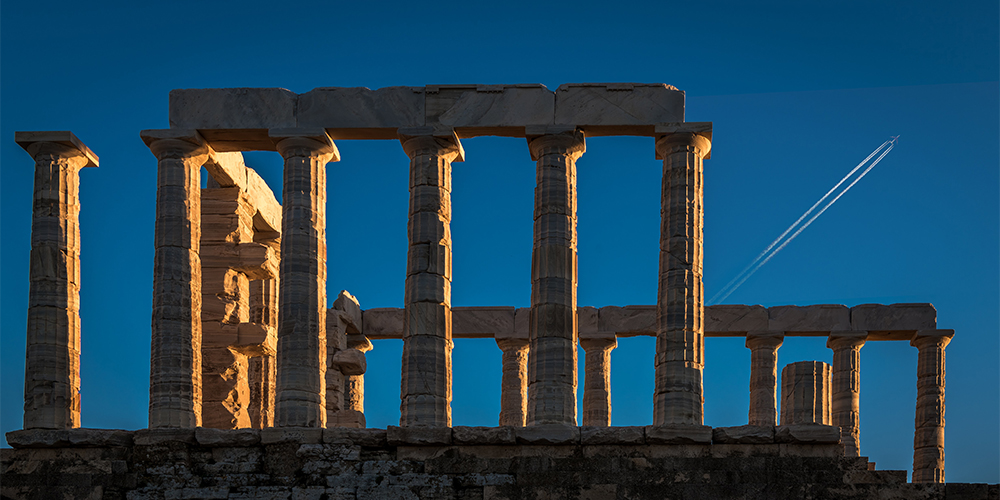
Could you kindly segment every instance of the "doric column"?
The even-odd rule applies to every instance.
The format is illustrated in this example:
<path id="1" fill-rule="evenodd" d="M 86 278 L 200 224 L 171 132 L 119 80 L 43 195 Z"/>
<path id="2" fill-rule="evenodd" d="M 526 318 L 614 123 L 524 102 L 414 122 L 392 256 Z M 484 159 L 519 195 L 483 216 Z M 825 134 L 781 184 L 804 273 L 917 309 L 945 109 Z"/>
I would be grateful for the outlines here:
<path id="1" fill-rule="evenodd" d="M 521 427 L 525 426 L 527 411 L 527 376 L 528 350 L 529 342 L 527 338 L 499 338 L 495 340 L 502 351 L 501 411 L 499 417 L 499 425 Z"/>
<path id="2" fill-rule="evenodd" d="M 451 162 L 464 161 L 464 152 L 457 136 L 451 131 L 436 134 L 431 127 L 399 129 L 399 137 L 405 152 L 410 159 L 410 194 L 407 273 L 405 284 L 400 426 L 451 427 L 452 368 L 451 359 L 452 333 L 451 290 L 452 255 L 450 228 L 451 214 Z"/>
<path id="3" fill-rule="evenodd" d="M 656 142 L 657 157 L 663 159 L 659 280 L 657 300 L 657 329 L 653 425 L 680 424 L 702 425 L 703 421 L 704 309 L 704 297 L 702 277 L 703 250 L 703 162 L 711 148 L 710 129 L 707 133 L 679 131 L 662 136 Z"/>
<path id="4" fill-rule="evenodd" d="M 323 129 L 273 129 L 268 132 L 284 160 L 279 280 L 278 330 L 277 334 L 275 427 L 325 427 L 326 420 L 325 383 L 326 359 L 326 320 L 327 310 L 326 287 L 326 164 L 341 159 L 336 146 Z"/>
<path id="5" fill-rule="evenodd" d="M 364 415 L 364 374 L 357 375 L 346 375 L 344 393 L 345 409 L 350 412 L 354 412 L 361 427 L 365 427 L 366 423 Z M 347 336 L 347 348 L 359 351 L 364 354 L 373 349 L 373 345 L 369 339 L 362 334 L 353 334 Z"/>
<path id="6" fill-rule="evenodd" d="M 69 131 L 57 132 L 16 132 L 15 141 L 30 154 L 35 162 L 31 248 L 29 266 L 29 293 L 25 369 L 24 412 L 24 429 L 52 429 L 75 428 L 80 427 L 80 329 L 79 306 L 80 273 L 79 200 L 79 172 L 82 167 L 98 167 L 98 158 Z"/>
<path id="7" fill-rule="evenodd" d="M 817 361 L 803 361 L 789 364 L 783 368 L 781 376 L 781 425 L 791 425 L 810 424 L 831 425 L 831 366 L 825 363 Z"/>
<path id="8" fill-rule="evenodd" d="M 534 242 L 532 256 L 532 289 L 529 322 L 530 352 L 529 356 L 527 425 L 556 424 L 577 425 L 577 342 L 578 330 L 576 310 L 577 268 L 576 208 L 577 204 L 576 179 L 576 161 L 586 150 L 584 133 L 579 129 L 562 127 L 528 127 L 526 131 L 531 157 L 537 162 L 534 219 Z"/>
<path id="9" fill-rule="evenodd" d="M 776 395 L 777 383 L 777 351 L 783 343 L 784 332 L 748 332 L 745 344 L 751 351 L 750 386 L 750 397 L 748 421 L 749 425 L 770 427 L 776 425 L 777 401 Z"/>
<path id="10" fill-rule="evenodd" d="M 613 333 L 608 338 L 581 338 L 580 343 L 586 354 L 583 405 L 583 426 L 610 426 L 611 421 L 610 376 L 610 365 L 611 351 L 617 347 L 617 340 Z"/>
<path id="11" fill-rule="evenodd" d="M 835 331 L 830 334 L 826 346 L 833 350 L 832 401 L 832 425 L 841 427 L 841 438 L 845 451 L 845 457 L 860 457 L 859 415 L 860 377 L 860 350 L 867 338 L 867 331 Z"/>
<path id="12" fill-rule="evenodd" d="M 201 344 L 202 340 L 201 317 L 202 310 L 200 244 L 201 228 L 200 171 L 212 151 L 195 130 L 144 130 L 140 136 L 158 159 L 153 292 L 149 419 L 149 428 L 188 428 L 202 426 Z"/>
<path id="13" fill-rule="evenodd" d="M 945 456 L 944 452 L 945 424 L 945 348 L 954 336 L 954 330 L 925 330 L 917 332 L 910 344 L 919 349 L 917 368 L 917 396 L 915 418 L 914 453 L 912 482 L 917 483 L 925 482 L 940 483 L 945 482 Z"/>

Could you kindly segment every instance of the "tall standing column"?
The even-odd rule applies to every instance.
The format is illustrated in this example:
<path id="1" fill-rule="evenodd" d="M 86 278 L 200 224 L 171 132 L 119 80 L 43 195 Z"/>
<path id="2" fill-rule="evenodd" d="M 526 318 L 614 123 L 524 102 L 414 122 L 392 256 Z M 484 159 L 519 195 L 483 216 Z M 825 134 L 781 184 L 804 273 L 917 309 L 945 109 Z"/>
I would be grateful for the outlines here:
<path id="1" fill-rule="evenodd" d="M 617 340 L 612 332 L 610 338 L 583 338 L 579 341 L 586 354 L 583 405 L 583 426 L 610 426 L 611 421 L 610 376 L 610 363 L 611 351 L 617 347 Z"/>
<path id="2" fill-rule="evenodd" d="M 750 399 L 748 421 L 749 425 L 775 427 L 777 402 L 776 394 L 777 386 L 777 351 L 783 343 L 784 332 L 748 332 L 745 346 L 751 350 Z"/>
<path id="3" fill-rule="evenodd" d="M 528 338 L 497 338 L 496 342 L 502 351 L 501 411 L 499 417 L 499 426 L 506 426 L 523 427 L 526 421 L 527 409 L 527 386 Z"/>
<path id="4" fill-rule="evenodd" d="M 860 350 L 867 338 L 867 331 L 835 331 L 830 334 L 826 346 L 833 350 L 832 401 L 832 425 L 841 427 L 841 440 L 844 446 L 845 456 L 852 457 L 860 457 L 860 431 L 859 427 L 860 405 Z"/>
<path id="5" fill-rule="evenodd" d="M 326 427 L 325 381 L 326 361 L 326 322 L 327 308 L 326 285 L 326 163 L 340 161 L 339 151 L 323 129 L 273 129 L 268 132 L 284 160 L 282 208 L 282 225 L 280 249 L 276 370 L 275 427 Z"/>
<path id="6" fill-rule="evenodd" d="M 464 161 L 464 152 L 455 132 L 437 133 L 430 127 L 399 129 L 399 137 L 405 152 L 410 159 L 410 200 L 408 230 L 407 276 L 405 285 L 401 389 L 400 426 L 427 427 L 451 427 L 452 369 L 451 359 L 452 339 L 451 280 L 452 263 L 450 226 L 451 216 L 451 162 Z"/>
<path id="7" fill-rule="evenodd" d="M 201 426 L 202 406 L 201 355 L 202 332 L 201 325 L 201 263 L 199 254 L 201 231 L 200 170 L 209 157 L 210 149 L 195 130 L 144 130 L 140 136 L 158 159 L 153 290 L 153 308 L 151 350 L 149 428 L 188 428 Z"/>
<path id="8" fill-rule="evenodd" d="M 679 131 L 663 136 L 656 141 L 656 153 L 663 160 L 659 278 L 657 301 L 657 328 L 653 425 L 680 424 L 702 425 L 703 421 L 704 299 L 702 276 L 703 252 L 703 162 L 711 149 L 710 132 L 689 132 Z"/>
<path id="9" fill-rule="evenodd" d="M 914 453 L 912 483 L 945 483 L 945 455 L 944 451 L 945 429 L 945 349 L 954 335 L 954 330 L 925 330 L 917 332 L 910 344 L 919 349 L 917 368 L 917 395 L 915 419 Z"/>
<path id="10" fill-rule="evenodd" d="M 75 428 L 80 427 L 80 330 L 79 307 L 80 274 L 79 201 L 79 172 L 82 167 L 98 167 L 98 158 L 69 131 L 57 132 L 16 132 L 15 141 L 30 154 L 35 162 L 31 248 L 29 266 L 29 295 L 25 368 L 24 429 L 52 429 Z"/>
<path id="11" fill-rule="evenodd" d="M 534 242 L 532 256 L 532 289 L 529 322 L 530 351 L 529 356 L 527 425 L 560 424 L 577 426 L 577 351 L 578 329 L 576 309 L 577 267 L 577 222 L 576 161 L 586 150 L 585 135 L 580 129 L 561 127 L 528 127 L 526 131 L 531 157 L 537 162 L 534 219 Z"/>

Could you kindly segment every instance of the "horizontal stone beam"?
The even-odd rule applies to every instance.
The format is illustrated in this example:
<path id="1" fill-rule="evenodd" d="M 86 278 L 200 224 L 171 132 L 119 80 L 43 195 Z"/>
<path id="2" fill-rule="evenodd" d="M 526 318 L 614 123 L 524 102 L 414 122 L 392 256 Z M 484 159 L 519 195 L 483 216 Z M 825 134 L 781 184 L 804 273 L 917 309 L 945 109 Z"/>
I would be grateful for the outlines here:
<path id="1" fill-rule="evenodd" d="M 852 308 L 841 305 L 781 306 L 768 308 L 758 305 L 718 305 L 705 307 L 705 336 L 710 337 L 745 337 L 750 331 L 782 331 L 786 337 L 825 337 L 834 331 L 862 330 L 869 327 L 867 341 L 911 340 L 916 331 L 936 328 L 936 312 L 932 304 L 864 304 Z M 579 338 L 595 338 L 656 336 L 656 306 L 630 305 L 631 306 L 577 307 Z M 453 311 L 453 338 L 528 338 L 527 327 L 529 308 L 495 307 L 455 307 Z M 364 310 L 364 335 L 371 339 L 402 339 L 403 311 L 400 307 Z"/>
<path id="2" fill-rule="evenodd" d="M 562 84 L 555 92 L 540 84 L 489 85 L 431 85 L 423 87 L 388 87 L 374 90 L 361 87 L 323 87 L 301 94 L 278 88 L 181 89 L 170 91 L 169 118 L 171 128 L 196 129 L 218 151 L 275 150 L 267 129 L 300 127 L 323 128 L 334 139 L 397 139 L 398 128 L 431 126 L 455 131 L 460 138 L 487 136 L 525 137 L 525 127 L 541 125 L 571 125 L 583 130 L 588 137 L 624 135 L 656 136 L 658 126 L 668 128 L 684 121 L 684 93 L 667 84 L 613 83 Z"/>

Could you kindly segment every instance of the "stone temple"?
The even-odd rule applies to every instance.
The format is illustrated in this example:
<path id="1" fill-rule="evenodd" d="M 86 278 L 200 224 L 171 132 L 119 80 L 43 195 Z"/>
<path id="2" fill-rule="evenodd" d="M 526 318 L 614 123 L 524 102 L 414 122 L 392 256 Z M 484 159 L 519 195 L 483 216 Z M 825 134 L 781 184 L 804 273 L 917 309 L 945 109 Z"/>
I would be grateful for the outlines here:
<path id="1" fill-rule="evenodd" d="M 71 132 L 17 132 L 15 139 L 35 161 L 23 429 L 6 434 L 13 449 L 2 449 L 2 498 L 250 499 L 787 498 L 997 498 L 997 486 L 944 483 L 945 349 L 955 332 L 938 328 L 931 304 L 764 306 L 703 304 L 703 164 L 711 155 L 712 123 L 684 121 L 684 92 L 666 84 L 563 84 L 554 92 L 541 85 L 449 85 L 382 88 L 319 88 L 300 95 L 276 87 L 171 91 L 168 129 L 140 132 L 155 159 L 157 183 L 148 430 L 80 429 L 79 169 L 98 166 L 98 157 Z M 663 165 L 658 296 L 655 305 L 577 307 L 576 161 L 585 153 L 588 136 L 651 136 Z M 463 139 L 487 135 L 525 138 L 529 156 L 537 162 L 530 307 L 451 307 L 451 163 L 464 161 Z M 345 290 L 327 308 L 326 163 L 339 161 L 338 139 L 397 140 L 410 161 L 407 265 L 404 302 L 399 308 L 365 309 Z M 917 361 L 912 483 L 904 471 L 879 470 L 861 452 L 859 409 L 860 352 L 866 342 L 909 341 Z M 502 355 L 501 411 L 496 427 L 453 427 L 451 418 L 453 338 L 494 338 Z M 704 425 L 702 378 L 705 336 L 745 337 L 752 367 L 747 426 L 714 428 Z M 610 427 L 610 358 L 618 337 L 656 337 L 652 426 Z M 367 428 L 364 411 L 365 360 L 375 338 L 403 341 L 399 427 Z M 776 352 L 786 336 L 826 336 L 834 365 L 805 360 L 782 367 L 779 382 Z M 282 205 L 255 171 L 244 164 L 242 151 L 275 151 L 284 158 Z M 586 351 L 582 415 L 577 415 L 577 344 Z"/>

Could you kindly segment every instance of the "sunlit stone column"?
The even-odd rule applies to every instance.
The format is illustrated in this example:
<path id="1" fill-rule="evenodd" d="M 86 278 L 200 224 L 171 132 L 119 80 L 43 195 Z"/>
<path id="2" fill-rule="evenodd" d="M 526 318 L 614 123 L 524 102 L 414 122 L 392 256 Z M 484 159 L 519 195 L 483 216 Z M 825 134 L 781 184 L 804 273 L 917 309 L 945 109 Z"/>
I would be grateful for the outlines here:
<path id="1" fill-rule="evenodd" d="M 832 425 L 841 427 L 841 440 L 845 450 L 845 457 L 860 457 L 860 434 L 859 430 L 860 400 L 860 350 L 867 338 L 867 331 L 835 331 L 830 334 L 826 346 L 833 350 L 832 401 Z"/>
<path id="2" fill-rule="evenodd" d="M 400 426 L 427 427 L 451 427 L 452 368 L 451 359 L 452 337 L 451 284 L 452 265 L 450 225 L 451 217 L 451 162 L 464 161 L 464 152 L 457 136 L 451 131 L 436 134 L 431 127 L 399 129 L 399 136 L 403 149 L 410 159 L 410 201 L 408 231 L 409 245 L 405 288 L 401 390 L 401 408 Z"/>
<path id="3" fill-rule="evenodd" d="M 530 351 L 529 356 L 527 425 L 560 424 L 577 425 L 577 337 L 578 333 L 576 309 L 577 265 L 576 208 L 577 204 L 576 181 L 576 161 L 586 150 L 584 133 L 576 128 L 540 126 L 526 129 L 531 158 L 537 162 L 534 219 L 534 243 L 532 255 L 532 289 L 529 322 Z"/>
<path id="4" fill-rule="evenodd" d="M 527 411 L 527 376 L 528 350 L 529 341 L 525 338 L 499 338 L 495 340 L 502 351 L 501 409 L 499 417 L 499 425 L 521 427 L 525 426 Z"/>
<path id="5" fill-rule="evenodd" d="M 580 343 L 586 354 L 583 405 L 583 426 L 610 426 L 611 421 L 610 374 L 610 365 L 611 351 L 617 347 L 617 340 L 613 333 L 608 338 L 581 338 Z"/>
<path id="6" fill-rule="evenodd" d="M 680 424 L 702 425 L 703 421 L 704 299 L 702 276 L 703 252 L 703 160 L 709 153 L 711 145 L 709 132 L 690 132 L 680 131 L 661 136 L 656 142 L 657 157 L 663 159 L 659 279 L 657 302 L 657 328 L 653 425 Z"/>
<path id="7" fill-rule="evenodd" d="M 825 363 L 817 361 L 804 361 L 788 364 L 783 368 L 781 376 L 781 425 L 817 424 L 824 425 L 831 425 L 831 366 Z"/>
<path id="8" fill-rule="evenodd" d="M 276 394 L 274 423 L 276 427 L 326 427 L 325 381 L 326 361 L 326 321 L 327 309 L 326 286 L 326 164 L 341 159 L 336 146 L 323 129 L 273 129 L 268 132 L 284 160 L 282 205 L 282 222 L 279 273 Z"/>
<path id="9" fill-rule="evenodd" d="M 140 136 L 158 159 L 156 219 L 154 238 L 155 243 L 150 381 L 149 428 L 188 428 L 202 426 L 202 410 L 201 349 L 202 339 L 201 316 L 202 310 L 200 244 L 201 231 L 200 170 L 209 157 L 210 149 L 197 132 L 193 130 L 144 130 Z"/>
<path id="10" fill-rule="evenodd" d="M 366 422 L 364 412 L 364 391 L 365 383 L 364 374 L 357 375 L 345 375 L 345 382 L 344 397 L 346 410 L 353 413 L 361 427 L 366 427 Z M 362 334 L 353 334 L 347 336 L 347 348 L 354 349 L 364 354 L 373 349 L 373 345 L 369 339 Z"/>
<path id="11" fill-rule="evenodd" d="M 917 395 L 915 419 L 914 453 L 912 483 L 945 483 L 945 455 L 944 451 L 945 431 L 945 348 L 954 336 L 954 330 L 924 330 L 918 332 L 911 341 L 911 345 L 919 349 L 917 368 Z"/>
<path id="12" fill-rule="evenodd" d="M 784 332 L 748 332 L 745 344 L 751 351 L 750 388 L 750 397 L 748 421 L 749 425 L 760 426 L 774 426 L 776 422 L 777 404 L 776 394 L 777 386 L 777 351 L 783 343 Z"/>
<path id="13" fill-rule="evenodd" d="M 82 167 L 98 167 L 98 158 L 69 131 L 47 132 L 16 132 L 15 141 L 30 154 L 35 162 L 31 248 L 29 266 L 29 293 L 25 369 L 24 412 L 24 429 L 51 429 L 76 428 L 80 426 L 80 342 L 79 293 L 80 287 L 79 172 Z"/>

